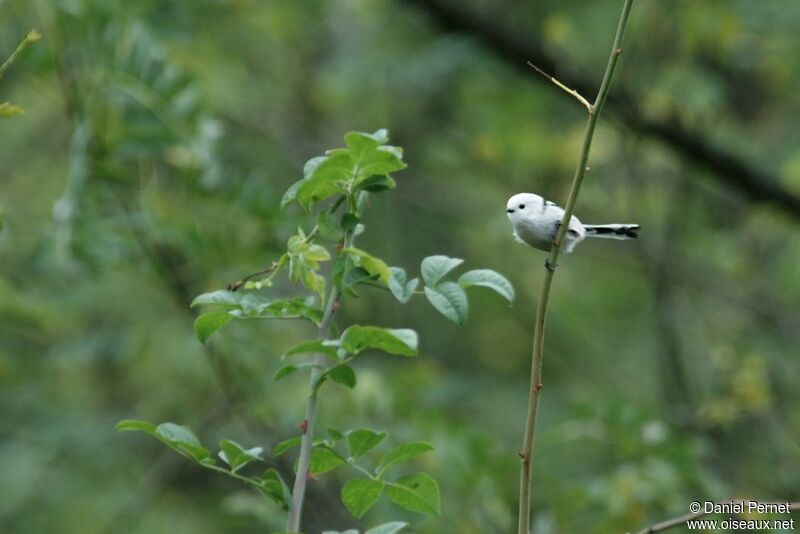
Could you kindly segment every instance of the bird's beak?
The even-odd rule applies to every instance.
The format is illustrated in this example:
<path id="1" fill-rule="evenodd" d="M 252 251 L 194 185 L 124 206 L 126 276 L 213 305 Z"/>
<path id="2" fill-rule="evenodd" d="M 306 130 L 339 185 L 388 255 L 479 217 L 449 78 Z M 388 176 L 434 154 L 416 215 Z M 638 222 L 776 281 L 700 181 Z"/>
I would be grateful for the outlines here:
<path id="1" fill-rule="evenodd" d="M 512 213 L 516 210 L 509 208 L 507 208 L 506 211 L 508 213 Z"/>

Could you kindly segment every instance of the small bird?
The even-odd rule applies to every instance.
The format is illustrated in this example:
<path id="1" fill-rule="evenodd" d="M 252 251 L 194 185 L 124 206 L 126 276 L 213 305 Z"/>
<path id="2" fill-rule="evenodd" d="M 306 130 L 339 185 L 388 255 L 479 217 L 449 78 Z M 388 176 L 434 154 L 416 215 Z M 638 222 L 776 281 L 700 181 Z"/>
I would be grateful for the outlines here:
<path id="1" fill-rule="evenodd" d="M 506 209 L 507 215 L 514 228 L 513 235 L 519 242 L 540 250 L 549 251 L 554 242 L 564 214 L 564 210 L 554 203 L 532 193 L 520 193 L 513 196 L 508 200 Z M 578 243 L 587 237 L 607 238 L 624 240 L 637 238 L 640 226 L 636 224 L 618 224 L 592 225 L 582 224 L 577 217 L 572 216 L 568 230 L 564 237 L 566 242 L 562 243 L 564 253 L 570 253 Z M 552 267 L 548 264 L 548 270 Z"/>

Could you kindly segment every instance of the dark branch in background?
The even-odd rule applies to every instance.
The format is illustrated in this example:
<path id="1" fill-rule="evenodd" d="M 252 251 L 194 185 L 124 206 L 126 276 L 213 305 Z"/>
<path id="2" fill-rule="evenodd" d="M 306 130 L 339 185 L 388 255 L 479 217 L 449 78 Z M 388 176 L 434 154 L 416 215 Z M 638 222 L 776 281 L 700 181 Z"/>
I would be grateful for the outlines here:
<path id="1" fill-rule="evenodd" d="M 687 521 L 700 518 L 710 514 L 702 510 L 698 512 L 687 514 L 658 523 L 638 531 L 637 534 L 652 534 L 658 532 L 662 532 L 680 526 L 686 526 Z M 721 501 L 719 501 L 715 504 L 730 504 L 735 503 L 744 505 L 750 502 L 758 502 L 761 504 L 788 504 L 790 512 L 800 510 L 800 502 L 781 503 L 735 499 L 731 498 Z"/>
<path id="2" fill-rule="evenodd" d="M 657 346 L 661 359 L 660 375 L 662 382 L 664 404 L 669 411 L 673 422 L 683 425 L 692 424 L 693 405 L 691 388 L 685 367 L 680 332 L 679 310 L 677 304 L 675 293 L 677 286 L 671 274 L 676 270 L 675 264 L 684 261 L 679 244 L 686 229 L 682 221 L 686 213 L 686 207 L 691 201 L 691 192 L 688 180 L 681 177 L 675 181 L 669 193 L 669 208 L 661 225 L 660 247 L 647 246 L 645 242 L 640 242 L 639 249 L 644 267 L 653 292 L 653 304 L 655 309 L 654 326 L 658 341 Z"/>
<path id="3" fill-rule="evenodd" d="M 711 172 L 724 184 L 735 188 L 752 200 L 773 203 L 800 220 L 800 198 L 780 187 L 774 174 L 756 168 L 725 148 L 716 146 L 700 134 L 688 130 L 679 123 L 644 118 L 640 114 L 635 98 L 629 88 L 617 84 L 607 103 L 610 112 L 625 125 L 641 135 L 660 141 L 691 162 Z M 510 29 L 494 23 L 491 18 L 473 13 L 450 0 L 405 0 L 420 7 L 445 31 L 458 33 L 477 38 L 488 50 L 532 79 L 541 82 L 547 79 L 530 75 L 529 60 L 547 73 L 557 73 L 557 60 L 548 55 L 540 42 L 530 35 L 518 36 Z M 571 72 L 558 72 L 561 82 L 581 94 L 592 94 L 596 85 L 589 80 Z"/>

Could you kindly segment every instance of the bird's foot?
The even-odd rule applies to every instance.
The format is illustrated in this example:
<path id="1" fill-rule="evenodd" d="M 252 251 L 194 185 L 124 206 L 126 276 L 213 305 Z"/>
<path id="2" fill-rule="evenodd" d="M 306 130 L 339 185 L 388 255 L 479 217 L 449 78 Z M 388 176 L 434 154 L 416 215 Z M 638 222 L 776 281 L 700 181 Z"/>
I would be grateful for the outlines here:
<path id="1" fill-rule="evenodd" d="M 558 238 L 558 233 L 561 225 L 561 221 L 557 221 L 553 232 L 553 237 L 551 241 L 553 245 L 557 247 L 558 249 L 561 246 L 560 241 Z"/>

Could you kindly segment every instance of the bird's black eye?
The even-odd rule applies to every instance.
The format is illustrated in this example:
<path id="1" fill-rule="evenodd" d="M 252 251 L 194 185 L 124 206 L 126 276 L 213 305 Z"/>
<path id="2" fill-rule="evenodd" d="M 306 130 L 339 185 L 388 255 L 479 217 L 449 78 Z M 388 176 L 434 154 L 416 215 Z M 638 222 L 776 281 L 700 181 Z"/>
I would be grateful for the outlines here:
<path id="1" fill-rule="evenodd" d="M 525 208 L 525 204 L 520 204 L 519 207 L 519 209 L 523 209 Z"/>

